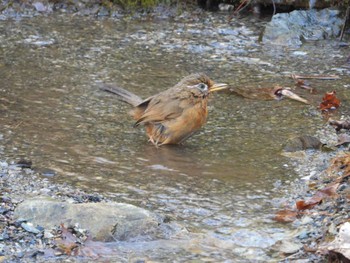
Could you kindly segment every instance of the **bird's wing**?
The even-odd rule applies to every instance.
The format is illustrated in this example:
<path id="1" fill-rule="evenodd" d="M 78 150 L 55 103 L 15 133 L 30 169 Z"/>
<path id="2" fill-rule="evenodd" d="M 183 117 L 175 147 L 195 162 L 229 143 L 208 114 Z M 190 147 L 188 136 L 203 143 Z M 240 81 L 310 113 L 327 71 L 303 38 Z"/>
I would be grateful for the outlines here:
<path id="1" fill-rule="evenodd" d="M 155 96 L 147 99 L 142 103 L 149 101 L 147 107 L 142 115 L 135 124 L 136 126 L 141 124 L 150 122 L 157 123 L 161 123 L 168 120 L 174 119 L 180 116 L 184 110 L 184 107 L 181 102 L 181 98 L 172 96 Z"/>

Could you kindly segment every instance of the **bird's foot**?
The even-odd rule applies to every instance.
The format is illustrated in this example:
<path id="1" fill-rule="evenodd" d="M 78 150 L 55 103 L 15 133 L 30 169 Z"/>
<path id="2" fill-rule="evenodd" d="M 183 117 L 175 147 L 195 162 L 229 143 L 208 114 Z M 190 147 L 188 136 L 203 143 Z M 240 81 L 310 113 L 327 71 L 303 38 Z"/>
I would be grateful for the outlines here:
<path id="1" fill-rule="evenodd" d="M 152 138 L 150 135 L 149 140 L 154 146 L 158 148 L 160 146 L 159 141 L 159 140 L 158 138 L 155 142 L 153 138 L 153 136 Z"/>

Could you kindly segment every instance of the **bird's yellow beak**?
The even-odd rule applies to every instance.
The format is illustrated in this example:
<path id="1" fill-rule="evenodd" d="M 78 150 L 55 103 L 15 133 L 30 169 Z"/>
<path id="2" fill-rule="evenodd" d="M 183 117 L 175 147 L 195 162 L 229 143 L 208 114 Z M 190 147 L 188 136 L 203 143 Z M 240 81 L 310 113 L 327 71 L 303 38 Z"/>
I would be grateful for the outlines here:
<path id="1" fill-rule="evenodd" d="M 209 92 L 212 92 L 222 90 L 228 88 L 228 84 L 222 83 L 216 83 L 210 88 Z"/>

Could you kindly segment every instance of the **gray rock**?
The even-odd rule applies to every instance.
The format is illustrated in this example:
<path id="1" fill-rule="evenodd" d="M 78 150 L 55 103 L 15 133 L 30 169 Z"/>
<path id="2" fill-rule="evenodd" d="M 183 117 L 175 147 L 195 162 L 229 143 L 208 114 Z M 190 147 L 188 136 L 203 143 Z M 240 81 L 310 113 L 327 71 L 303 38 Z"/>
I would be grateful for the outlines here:
<path id="1" fill-rule="evenodd" d="M 222 11 L 230 11 L 234 10 L 234 5 L 226 4 L 222 3 L 218 5 L 219 10 Z"/>
<path id="2" fill-rule="evenodd" d="M 308 216 L 304 216 L 301 220 L 301 224 L 304 225 L 310 224 L 313 223 L 313 219 L 312 218 Z"/>
<path id="3" fill-rule="evenodd" d="M 313 149 L 317 150 L 321 149 L 323 145 L 321 141 L 317 138 L 313 136 L 306 135 L 302 135 L 304 136 L 295 137 L 288 140 L 283 148 L 284 151 L 288 152 L 303 151 L 301 150 Z"/>
<path id="4" fill-rule="evenodd" d="M 280 240 L 282 241 L 278 241 L 274 246 L 274 249 L 279 251 L 285 254 L 293 254 L 299 251 L 303 246 L 304 245 L 300 243 L 296 243 L 291 241 L 285 240 Z"/>
<path id="5" fill-rule="evenodd" d="M 323 246 L 320 246 L 319 249 L 321 250 L 325 249 L 329 251 L 338 253 L 342 255 L 344 259 L 344 262 L 348 262 L 350 258 L 350 223 L 348 222 L 344 222 L 340 227 L 338 235 L 335 238 L 332 242 Z"/>
<path id="6" fill-rule="evenodd" d="M 49 239 L 53 238 L 54 236 L 55 235 L 51 234 L 52 233 L 48 230 L 44 230 L 44 238 Z"/>
<path id="7" fill-rule="evenodd" d="M 339 10 L 324 9 L 320 11 L 314 10 L 296 10 L 290 13 L 279 13 L 273 16 L 272 20 L 266 25 L 262 40 L 265 43 L 288 46 L 299 46 L 302 44 L 302 40 L 319 40 L 336 37 L 339 35 L 342 26 L 344 22 L 339 16 Z"/>
<path id="8" fill-rule="evenodd" d="M 98 11 L 97 15 L 100 16 L 108 16 L 110 15 L 110 11 L 107 7 L 103 6 L 98 10 Z"/>
<path id="9" fill-rule="evenodd" d="M 28 232 L 36 234 L 40 233 L 40 230 L 35 227 L 30 223 L 21 223 L 21 227 Z"/>
<path id="10" fill-rule="evenodd" d="M 7 162 L 5 161 L 0 161 L 0 166 L 3 168 L 7 168 L 9 166 Z"/>
<path id="11" fill-rule="evenodd" d="M 35 2 L 31 5 L 33 5 L 37 11 L 42 12 L 46 12 L 47 10 L 47 9 L 44 5 L 43 3 L 39 2 Z"/>
<path id="12" fill-rule="evenodd" d="M 157 232 L 159 223 L 160 223 L 155 215 L 148 211 L 129 204 L 117 203 L 90 203 L 74 204 L 48 199 L 29 199 L 17 206 L 14 215 L 17 218 L 23 218 L 35 225 L 39 225 L 45 228 L 50 229 L 63 223 L 67 227 L 78 223 L 81 227 L 86 229 L 90 232 L 91 236 L 94 240 L 105 241 L 122 240 L 130 241 L 136 238 L 140 240 L 150 239 Z"/>
<path id="13" fill-rule="evenodd" d="M 52 177 L 56 175 L 56 172 L 54 170 L 48 169 L 42 169 L 44 170 L 40 171 L 42 175 L 48 177 Z"/>

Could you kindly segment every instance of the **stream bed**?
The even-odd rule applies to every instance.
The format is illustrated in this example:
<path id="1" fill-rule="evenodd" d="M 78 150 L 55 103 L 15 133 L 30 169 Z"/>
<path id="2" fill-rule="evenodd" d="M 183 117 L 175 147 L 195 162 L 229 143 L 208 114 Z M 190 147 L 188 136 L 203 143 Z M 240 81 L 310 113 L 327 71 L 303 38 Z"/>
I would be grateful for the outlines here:
<path id="1" fill-rule="evenodd" d="M 0 25 L 0 74 L 2 81 L 0 89 L 0 129 L 3 159 L 15 160 L 30 159 L 37 171 L 54 182 L 65 183 L 90 191 L 98 192 L 118 202 L 130 203 L 166 216 L 171 220 L 178 223 L 194 236 L 195 243 L 178 251 L 175 244 L 162 247 L 158 242 L 145 245 L 131 244 L 127 248 L 137 255 L 148 255 L 151 259 L 183 262 L 193 260 L 240 262 L 255 260 L 265 261 L 282 259 L 270 249 L 278 241 L 291 234 L 290 226 L 272 221 L 274 214 L 280 207 L 275 201 L 287 194 L 288 185 L 298 177 L 289 159 L 281 155 L 282 146 L 289 138 L 306 134 L 312 135 L 327 122 L 319 116 L 317 107 L 326 91 L 336 90 L 344 108 L 349 106 L 349 69 L 345 67 L 349 47 L 341 47 L 337 41 L 308 42 L 298 49 L 260 45 L 259 37 L 266 19 L 250 18 L 235 18 L 228 23 L 226 13 L 201 13 L 190 18 L 178 18 L 174 20 L 99 19 L 56 15 L 4 21 Z M 273 86 L 277 84 L 293 88 L 295 92 L 311 101 L 311 106 L 289 100 L 275 101 L 249 100 L 227 92 L 217 93 L 210 100 L 208 124 L 182 145 L 156 148 L 148 142 L 142 129 L 133 127 L 133 121 L 128 114 L 130 107 L 98 89 L 99 82 L 114 83 L 146 98 L 176 84 L 182 77 L 195 72 L 204 72 L 215 81 L 228 83 L 232 86 Z M 315 80 L 311 83 L 317 90 L 316 94 L 295 87 L 290 74 L 338 74 L 341 79 L 329 81 Z"/>

